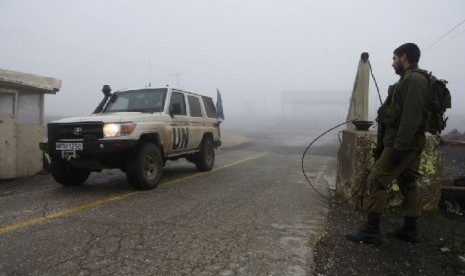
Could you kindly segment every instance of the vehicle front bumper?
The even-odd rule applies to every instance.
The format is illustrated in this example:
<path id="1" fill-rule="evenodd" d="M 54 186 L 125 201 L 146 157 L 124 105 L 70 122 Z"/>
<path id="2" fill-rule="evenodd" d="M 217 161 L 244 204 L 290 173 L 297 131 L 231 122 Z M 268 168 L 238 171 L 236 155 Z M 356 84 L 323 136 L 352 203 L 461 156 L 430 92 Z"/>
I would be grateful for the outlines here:
<path id="1" fill-rule="evenodd" d="M 99 157 L 107 155 L 121 152 L 129 150 L 137 146 L 139 140 L 95 140 L 91 141 L 74 141 L 71 143 L 82 143 L 82 150 L 56 150 L 56 142 L 69 142 L 67 141 L 53 141 L 43 142 L 39 143 L 40 149 L 51 156 L 61 156 L 63 159 L 67 156 L 71 156 L 75 159 L 78 159 L 92 157 Z"/>

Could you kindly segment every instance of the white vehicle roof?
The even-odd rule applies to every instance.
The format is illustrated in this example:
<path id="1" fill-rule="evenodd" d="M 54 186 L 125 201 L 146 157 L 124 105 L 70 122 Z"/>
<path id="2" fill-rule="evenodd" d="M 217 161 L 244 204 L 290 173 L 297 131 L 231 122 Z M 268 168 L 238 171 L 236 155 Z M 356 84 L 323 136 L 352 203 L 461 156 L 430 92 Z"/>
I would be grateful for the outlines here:
<path id="1" fill-rule="evenodd" d="M 142 88 L 127 88 L 121 89 L 114 91 L 114 93 L 138 90 L 152 90 L 163 89 L 167 89 L 176 92 L 181 92 L 185 93 L 202 97 L 206 97 L 211 98 L 210 96 L 203 95 L 189 91 L 181 89 L 169 87 L 146 87 Z"/>

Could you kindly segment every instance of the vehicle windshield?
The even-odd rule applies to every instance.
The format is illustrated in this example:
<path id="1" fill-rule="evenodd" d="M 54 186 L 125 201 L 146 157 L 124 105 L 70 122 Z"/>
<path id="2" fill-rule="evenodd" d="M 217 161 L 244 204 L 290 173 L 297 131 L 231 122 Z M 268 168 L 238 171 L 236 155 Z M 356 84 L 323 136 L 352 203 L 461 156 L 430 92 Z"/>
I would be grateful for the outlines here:
<path id="1" fill-rule="evenodd" d="M 104 111 L 104 113 L 115 112 L 162 112 L 164 109 L 164 103 L 166 98 L 167 88 L 153 89 L 147 88 L 149 89 L 132 90 L 116 92 L 112 95 L 109 102 Z"/>

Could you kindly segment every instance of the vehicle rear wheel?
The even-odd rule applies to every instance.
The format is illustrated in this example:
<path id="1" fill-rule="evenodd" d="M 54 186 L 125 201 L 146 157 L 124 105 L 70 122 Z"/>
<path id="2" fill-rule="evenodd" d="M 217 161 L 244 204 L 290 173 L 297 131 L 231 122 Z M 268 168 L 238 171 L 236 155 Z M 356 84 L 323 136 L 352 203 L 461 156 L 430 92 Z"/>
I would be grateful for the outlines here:
<path id="1" fill-rule="evenodd" d="M 215 155 L 214 147 L 212 142 L 210 139 L 206 139 L 202 142 L 200 152 L 199 151 L 196 155 L 195 162 L 194 162 L 198 171 L 211 171 L 214 165 Z"/>
<path id="2" fill-rule="evenodd" d="M 134 188 L 144 190 L 152 189 L 156 187 L 159 183 L 162 173 L 163 165 L 163 161 L 159 146 L 152 143 L 148 143 L 141 146 L 135 155 L 127 161 L 126 173 L 128 181 Z"/>
<path id="3" fill-rule="evenodd" d="M 90 174 L 90 170 L 86 169 L 76 168 L 71 165 L 70 162 L 60 158 L 54 158 L 51 162 L 50 167 L 52 175 L 56 182 L 57 182 L 64 186 L 75 186 L 82 185 L 88 178 Z"/>

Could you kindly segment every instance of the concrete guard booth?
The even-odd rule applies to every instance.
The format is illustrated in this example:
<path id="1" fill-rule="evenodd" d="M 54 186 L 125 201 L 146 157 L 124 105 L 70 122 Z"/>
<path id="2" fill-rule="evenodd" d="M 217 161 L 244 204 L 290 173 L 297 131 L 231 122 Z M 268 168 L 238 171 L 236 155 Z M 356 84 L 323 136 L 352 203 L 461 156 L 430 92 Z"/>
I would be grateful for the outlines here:
<path id="1" fill-rule="evenodd" d="M 44 94 L 55 94 L 61 89 L 61 80 L 37 75 L 0 69 L 0 179 L 7 179 L 34 175 L 42 171 L 43 167 L 42 152 L 39 148 L 39 142 L 43 141 L 44 133 Z"/>

